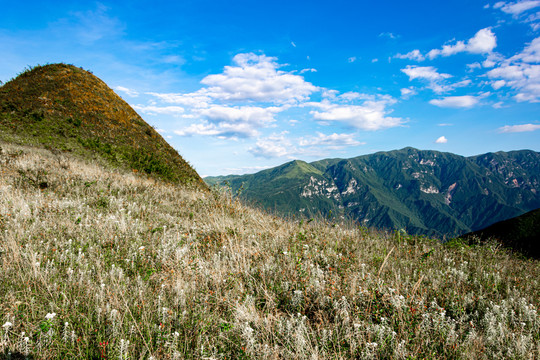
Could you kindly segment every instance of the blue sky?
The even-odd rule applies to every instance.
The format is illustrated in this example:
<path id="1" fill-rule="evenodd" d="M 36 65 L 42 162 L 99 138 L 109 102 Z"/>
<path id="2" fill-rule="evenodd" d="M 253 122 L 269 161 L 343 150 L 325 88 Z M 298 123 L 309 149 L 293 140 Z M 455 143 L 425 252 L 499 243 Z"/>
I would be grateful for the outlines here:
<path id="1" fill-rule="evenodd" d="M 204 176 L 252 172 L 296 159 L 312 161 L 324 158 L 349 157 L 410 146 L 467 155 L 523 149 L 540 150 L 540 0 L 488 1 L 313 1 L 107 1 L 30 1 L 4 3 L 0 19 L 0 80 L 6 82 L 28 66 L 59 62 L 69 63 L 91 70 L 121 96 Z"/>

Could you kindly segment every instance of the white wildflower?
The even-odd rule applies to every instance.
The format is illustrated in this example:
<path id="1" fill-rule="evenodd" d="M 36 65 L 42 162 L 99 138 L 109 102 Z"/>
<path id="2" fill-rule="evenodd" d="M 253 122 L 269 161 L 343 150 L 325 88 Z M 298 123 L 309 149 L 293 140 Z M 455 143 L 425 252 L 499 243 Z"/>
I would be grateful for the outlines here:
<path id="1" fill-rule="evenodd" d="M 55 315 L 56 317 L 56 313 L 52 312 L 54 313 L 46 313 L 48 314 L 44 317 L 48 320 L 50 320 L 54 319 Z"/>

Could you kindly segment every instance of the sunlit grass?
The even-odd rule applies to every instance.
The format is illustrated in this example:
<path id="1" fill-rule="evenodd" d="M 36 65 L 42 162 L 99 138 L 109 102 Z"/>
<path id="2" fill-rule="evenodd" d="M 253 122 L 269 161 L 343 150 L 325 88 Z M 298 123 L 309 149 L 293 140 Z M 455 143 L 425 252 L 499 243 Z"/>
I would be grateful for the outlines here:
<path id="1" fill-rule="evenodd" d="M 473 247 L 454 242 L 451 246 L 405 234 L 376 232 L 347 223 L 337 224 L 322 220 L 307 222 L 284 220 L 238 203 L 226 193 L 190 190 L 130 173 L 115 172 L 48 151 L 0 144 L 0 354 L 38 359 L 92 358 L 97 359 L 239 359 L 243 358 L 280 359 L 409 359 L 432 358 L 473 359 L 534 359 L 540 357 L 540 319 L 538 313 L 540 268 L 537 261 L 520 259 L 492 244 Z"/>

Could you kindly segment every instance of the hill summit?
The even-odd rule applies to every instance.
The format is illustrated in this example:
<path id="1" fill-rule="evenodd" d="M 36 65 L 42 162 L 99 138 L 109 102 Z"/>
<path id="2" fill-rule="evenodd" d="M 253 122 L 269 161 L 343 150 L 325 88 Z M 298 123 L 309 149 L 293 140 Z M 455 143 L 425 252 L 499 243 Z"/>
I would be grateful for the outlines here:
<path id="1" fill-rule="evenodd" d="M 0 136 L 3 140 L 22 144 L 42 146 L 51 149 L 71 152 L 86 158 L 90 157 L 102 161 L 110 165 L 128 168 L 169 181 L 199 187 L 206 186 L 194 169 L 163 139 L 159 133 L 142 119 L 129 105 L 101 80 L 90 72 L 72 65 L 62 64 L 51 64 L 30 68 L 0 87 Z"/>

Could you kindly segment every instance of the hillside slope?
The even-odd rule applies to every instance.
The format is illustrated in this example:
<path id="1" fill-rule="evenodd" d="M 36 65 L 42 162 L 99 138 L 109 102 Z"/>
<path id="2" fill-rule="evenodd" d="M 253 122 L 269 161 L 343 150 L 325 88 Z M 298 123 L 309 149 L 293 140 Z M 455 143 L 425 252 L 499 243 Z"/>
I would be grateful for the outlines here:
<path id="1" fill-rule="evenodd" d="M 527 256 L 540 259 L 540 209 L 529 212 L 517 217 L 495 223 L 486 228 L 463 235 L 462 237 L 474 241 L 478 241 L 485 242 L 491 239 L 495 240 L 504 246 L 522 253 Z"/>
<path id="2" fill-rule="evenodd" d="M 456 242 L 451 244 L 395 233 L 375 232 L 347 223 L 287 221 L 245 206 L 225 194 L 187 188 L 127 171 L 107 169 L 64 153 L 0 143 L 0 359 L 284 359 L 299 360 L 348 359 L 540 359 L 540 262 L 520 259 L 493 244 L 469 246 Z M 303 164 L 298 164 L 304 171 L 313 172 Z"/>
<path id="3" fill-rule="evenodd" d="M 467 158 L 455 154 L 407 148 L 400 150 L 372 154 L 349 159 L 331 159 L 314 162 L 309 164 L 297 161 L 249 175 L 204 178 L 211 185 L 227 182 L 234 193 L 241 188 L 243 198 L 261 206 L 286 214 L 323 214 L 346 215 L 369 227 L 385 229 L 405 229 L 410 233 L 441 237 L 454 237 L 524 213 L 540 207 L 540 153 L 526 150 L 520 151 L 491 153 Z M 298 167 L 295 176 L 284 177 L 278 174 L 291 167 Z M 297 165 L 303 163 L 302 169 Z"/>
<path id="4" fill-rule="evenodd" d="M 33 67 L 0 87 L 0 139 L 16 143 L 41 146 L 62 151 L 73 152 L 85 158 L 90 156 L 115 166 L 120 166 L 156 176 L 166 180 L 205 188 L 204 182 L 190 165 L 150 126 L 123 100 L 102 81 L 91 73 L 71 65 L 60 64 Z"/>

